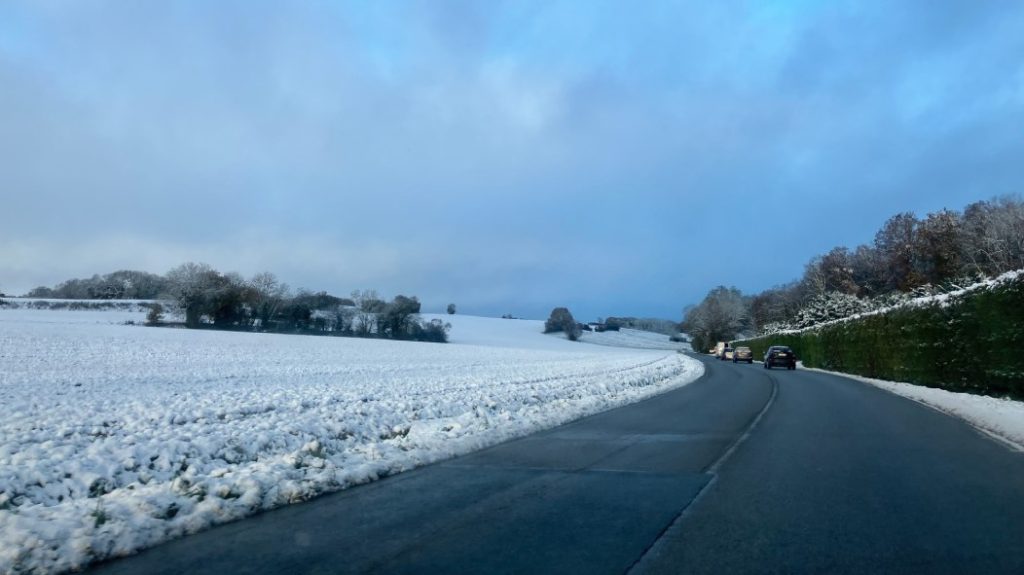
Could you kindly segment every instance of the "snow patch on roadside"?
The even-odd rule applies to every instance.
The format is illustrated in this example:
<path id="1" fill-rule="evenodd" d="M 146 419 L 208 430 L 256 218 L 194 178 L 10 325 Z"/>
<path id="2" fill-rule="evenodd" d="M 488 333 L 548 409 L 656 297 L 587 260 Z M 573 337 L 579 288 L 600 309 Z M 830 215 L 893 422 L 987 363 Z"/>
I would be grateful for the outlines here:
<path id="1" fill-rule="evenodd" d="M 907 383 L 881 380 L 826 370 L 806 368 L 810 371 L 817 371 L 845 377 L 866 383 L 919 402 L 950 415 L 961 418 L 980 430 L 1010 445 L 1019 451 L 1024 451 L 1024 402 L 1003 398 L 999 398 L 954 392 Z"/>

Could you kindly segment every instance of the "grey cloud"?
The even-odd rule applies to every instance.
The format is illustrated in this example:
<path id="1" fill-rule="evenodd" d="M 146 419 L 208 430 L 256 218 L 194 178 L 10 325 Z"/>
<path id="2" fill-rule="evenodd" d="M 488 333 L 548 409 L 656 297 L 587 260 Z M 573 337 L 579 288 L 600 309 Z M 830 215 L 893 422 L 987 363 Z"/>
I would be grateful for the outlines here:
<path id="1" fill-rule="evenodd" d="M 952 207 L 1012 190 L 1024 174 L 1018 161 L 1024 104 L 1024 9 L 961 3 L 812 5 L 781 14 L 740 2 L 627 5 L 436 3 L 405 6 L 137 3 L 108 2 L 0 7 L 19 33 L 0 43 L 1 194 L 0 245 L 21 257 L 0 262 L 0 285 L 49 283 L 118 266 L 164 271 L 180 257 L 249 273 L 267 268 L 315 289 L 375 287 L 461 300 L 483 312 L 505 313 L 508 299 L 526 302 L 534 314 L 549 304 L 581 302 L 591 314 L 646 313 L 670 316 L 720 282 L 758 289 L 797 276 L 808 258 L 835 245 L 869 241 L 877 225 L 894 212 Z M 791 251 L 784 264 L 757 255 L 772 242 Z M 750 257 L 733 265 L 720 252 L 739 249 Z M 71 260 L 58 246 L 86 245 Z M 310 253 L 290 258 L 283 247 L 294 245 Z M 129 254 L 116 238 L 133 237 Z M 785 218 L 772 208 L 787 205 Z"/>

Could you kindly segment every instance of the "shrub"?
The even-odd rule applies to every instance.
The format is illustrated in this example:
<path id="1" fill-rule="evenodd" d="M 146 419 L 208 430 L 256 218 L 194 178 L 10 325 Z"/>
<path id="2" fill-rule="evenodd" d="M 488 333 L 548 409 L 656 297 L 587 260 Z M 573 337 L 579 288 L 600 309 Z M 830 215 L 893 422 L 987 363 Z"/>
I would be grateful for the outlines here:
<path id="1" fill-rule="evenodd" d="M 549 318 L 545 323 L 545 328 L 544 333 L 564 332 L 569 340 L 575 341 L 580 337 L 581 331 L 576 321 L 567 308 L 563 307 L 559 307 L 553 309 Z"/>
<path id="2" fill-rule="evenodd" d="M 704 353 L 715 343 L 709 339 L 703 334 L 699 333 L 692 334 L 691 346 L 694 351 L 700 353 Z M 766 344 L 760 351 L 754 350 L 755 357 L 759 357 L 763 355 L 763 351 L 767 348 Z"/>
<path id="3" fill-rule="evenodd" d="M 452 315 L 456 314 L 456 306 L 454 303 L 450 303 L 447 307 L 447 314 Z"/>
<path id="4" fill-rule="evenodd" d="M 427 322 L 418 322 L 414 324 L 413 331 L 413 340 L 442 343 L 448 342 L 448 333 L 452 324 L 443 322 L 438 319 L 434 319 Z"/>
<path id="5" fill-rule="evenodd" d="M 160 303 L 155 303 L 150 306 L 150 310 L 147 314 L 146 319 L 146 325 L 160 325 L 163 321 L 164 308 Z"/>

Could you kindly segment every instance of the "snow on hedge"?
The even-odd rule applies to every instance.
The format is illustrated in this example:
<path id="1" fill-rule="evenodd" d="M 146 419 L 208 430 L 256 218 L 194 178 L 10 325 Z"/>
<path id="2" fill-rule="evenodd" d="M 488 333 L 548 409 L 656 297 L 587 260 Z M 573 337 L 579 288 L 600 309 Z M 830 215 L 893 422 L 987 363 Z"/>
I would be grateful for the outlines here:
<path id="1" fill-rule="evenodd" d="M 986 279 L 959 289 L 946 292 L 910 298 L 894 304 L 855 313 L 853 310 L 859 305 L 871 306 L 870 300 L 859 300 L 853 296 L 832 292 L 826 295 L 837 299 L 831 301 L 826 296 L 821 302 L 821 306 L 835 306 L 816 313 L 820 315 L 839 317 L 797 328 L 789 328 L 777 325 L 759 337 L 781 334 L 794 334 L 817 330 L 824 327 L 857 320 L 867 316 L 884 315 L 898 309 L 916 308 L 934 305 L 945 307 L 952 305 L 962 298 L 978 291 L 995 289 L 1016 282 L 1024 280 L 1024 269 L 1006 272 L 994 278 Z"/>
<path id="2" fill-rule="evenodd" d="M 543 322 L 446 316 L 453 324 L 450 344 L 164 329 L 122 325 L 124 311 L 110 312 L 113 323 L 95 323 L 103 313 L 0 308 L 0 516 L 0 572 L 58 572 L 133 551 L 217 524 L 436 461 L 654 395 L 698 378 L 702 364 L 672 350 L 625 349 L 568 342 L 564 338 L 541 334 Z"/>

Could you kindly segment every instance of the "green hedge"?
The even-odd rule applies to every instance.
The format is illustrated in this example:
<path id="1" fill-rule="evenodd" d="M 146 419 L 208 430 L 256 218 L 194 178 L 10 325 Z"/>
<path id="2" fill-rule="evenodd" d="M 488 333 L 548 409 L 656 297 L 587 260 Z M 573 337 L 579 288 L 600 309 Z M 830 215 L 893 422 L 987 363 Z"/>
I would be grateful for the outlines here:
<path id="1" fill-rule="evenodd" d="M 804 365 L 881 379 L 907 382 L 950 390 L 1024 398 L 1024 273 L 1005 275 L 992 285 L 958 294 L 943 301 L 932 301 L 896 308 L 886 312 L 814 327 L 798 332 L 779 334 L 733 343 L 751 347 L 756 357 L 761 357 L 769 345 L 789 345 Z"/>

